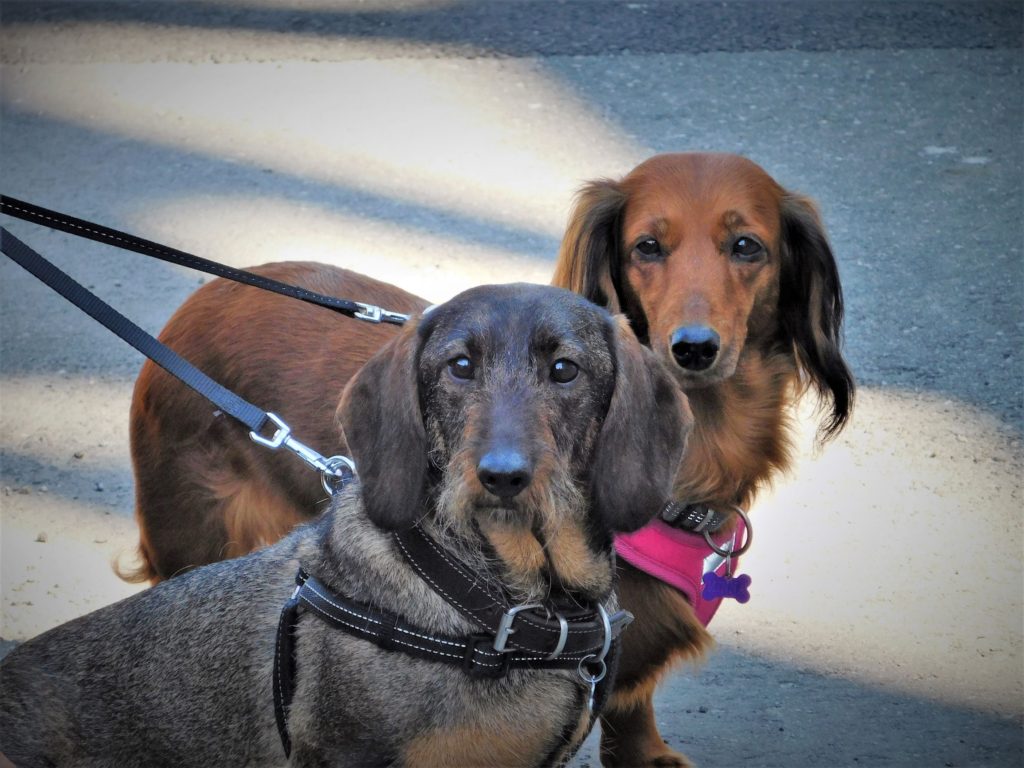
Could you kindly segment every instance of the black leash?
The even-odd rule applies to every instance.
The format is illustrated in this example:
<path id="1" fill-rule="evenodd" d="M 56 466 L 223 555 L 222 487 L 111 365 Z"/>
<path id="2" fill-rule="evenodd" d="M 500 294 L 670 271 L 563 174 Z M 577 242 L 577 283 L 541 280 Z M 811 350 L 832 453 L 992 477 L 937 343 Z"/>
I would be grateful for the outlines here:
<path id="1" fill-rule="evenodd" d="M 352 317 L 372 322 L 383 322 L 401 325 L 408 319 L 407 315 L 386 310 L 360 302 L 332 297 L 266 278 L 250 272 L 229 267 L 204 258 L 120 231 L 4 195 L 0 195 L 0 213 L 91 240 L 156 258 L 171 263 L 200 271 L 325 307 Z"/>
<path id="2" fill-rule="evenodd" d="M 197 392 L 212 402 L 219 408 L 244 424 L 253 432 L 260 433 L 268 420 L 267 413 L 218 384 L 149 334 L 82 286 L 4 228 L 0 226 L 0 251 L 87 314 Z"/>
<path id="3" fill-rule="evenodd" d="M 4 228 L 0 226 L 0 251 L 87 314 L 222 410 L 248 427 L 253 440 L 271 449 L 286 447 L 323 475 L 325 486 L 330 491 L 328 484 L 346 476 L 353 468 L 348 459 L 341 457 L 326 458 L 292 437 L 290 428 L 274 414 L 266 412 L 222 386 L 89 291 Z M 269 421 L 275 425 L 275 433 L 269 438 L 260 436 Z"/>
<path id="4" fill-rule="evenodd" d="M 326 458 L 293 437 L 290 428 L 278 417 L 255 406 L 214 381 L 86 289 L 4 228 L 0 227 L 0 251 L 195 391 L 207 398 L 221 410 L 247 426 L 254 441 L 273 450 L 285 447 L 322 474 L 323 487 L 330 493 L 354 471 L 351 460 L 340 456 Z M 364 303 L 328 296 L 236 269 L 120 231 L 0 194 L 0 213 L 98 242 L 146 255 L 327 308 L 357 319 L 375 323 L 405 324 L 409 316 Z M 275 431 L 269 438 L 261 435 L 268 422 L 273 423 Z"/>

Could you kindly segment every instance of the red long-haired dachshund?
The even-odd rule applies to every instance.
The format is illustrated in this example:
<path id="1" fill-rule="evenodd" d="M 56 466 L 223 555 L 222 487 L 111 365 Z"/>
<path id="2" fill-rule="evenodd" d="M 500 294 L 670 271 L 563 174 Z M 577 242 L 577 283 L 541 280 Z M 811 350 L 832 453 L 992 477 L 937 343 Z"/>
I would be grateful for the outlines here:
<path id="1" fill-rule="evenodd" d="M 852 407 L 853 381 L 840 350 L 843 303 L 836 265 L 818 215 L 809 200 L 786 191 L 753 162 L 731 155 L 676 154 L 652 157 L 620 181 L 593 181 L 581 191 L 560 252 L 553 281 L 627 316 L 638 336 L 659 355 L 689 399 L 695 422 L 675 485 L 676 498 L 728 510 L 732 504 L 748 507 L 760 486 L 789 465 L 789 407 L 806 386 L 816 389 L 826 408 L 820 436 L 826 440 L 842 430 Z M 327 501 L 318 477 L 296 458 L 274 454 L 252 444 L 244 430 L 150 363 L 146 363 L 136 385 L 130 418 L 142 565 L 127 578 L 158 581 L 205 562 L 238 555 L 276 539 L 296 523 L 319 513 Z M 199 290 L 173 316 L 160 338 L 213 377 L 251 401 L 282 416 L 300 439 L 327 455 L 347 450 L 332 415 L 343 385 L 397 329 L 344 318 L 318 307 L 217 279 Z M 665 745 L 656 728 L 651 699 L 656 685 L 674 661 L 700 656 L 712 641 L 681 593 L 624 563 L 620 566 L 619 599 L 637 618 L 637 626 L 625 633 L 617 686 L 602 722 L 602 761 L 608 765 L 687 765 L 685 758 Z M 428 302 L 387 285 L 325 264 L 293 263 L 258 267 L 259 273 L 313 290 L 406 312 L 421 310 Z"/>
<path id="2" fill-rule="evenodd" d="M 688 396 L 696 423 L 675 485 L 676 499 L 727 511 L 734 505 L 748 508 L 759 488 L 790 464 L 789 420 L 792 401 L 808 386 L 816 390 L 825 408 L 819 435 L 825 441 L 843 429 L 851 410 L 855 383 L 840 351 L 843 301 L 836 263 L 817 212 L 810 200 L 785 190 L 754 162 L 726 154 L 667 154 L 648 159 L 619 181 L 595 181 L 581 191 L 561 248 L 553 282 L 627 316 L 639 338 L 658 354 Z M 711 640 L 681 593 L 623 562 L 618 586 L 621 602 L 637 616 L 637 629 L 625 636 L 616 690 L 602 719 L 602 762 L 617 766 L 688 765 L 684 757 L 666 746 L 657 729 L 651 700 L 656 684 L 674 661 L 701 655 Z"/>

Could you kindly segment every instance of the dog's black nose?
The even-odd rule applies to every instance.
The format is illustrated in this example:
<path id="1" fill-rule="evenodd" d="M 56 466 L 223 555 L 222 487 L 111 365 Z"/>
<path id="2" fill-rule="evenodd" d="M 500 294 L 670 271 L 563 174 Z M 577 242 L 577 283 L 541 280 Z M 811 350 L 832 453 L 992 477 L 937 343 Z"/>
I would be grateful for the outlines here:
<path id="1" fill-rule="evenodd" d="M 483 456 L 478 463 L 477 472 L 481 484 L 491 493 L 503 499 L 510 499 L 517 495 L 529 485 L 531 478 L 531 472 L 526 458 L 518 451 L 510 450 L 492 450 Z"/>
<path id="2" fill-rule="evenodd" d="M 720 338 L 717 332 L 706 326 L 685 326 L 675 330 L 671 337 L 671 347 L 673 356 L 679 366 L 689 371 L 701 371 L 707 369 L 715 362 L 720 348 Z"/>

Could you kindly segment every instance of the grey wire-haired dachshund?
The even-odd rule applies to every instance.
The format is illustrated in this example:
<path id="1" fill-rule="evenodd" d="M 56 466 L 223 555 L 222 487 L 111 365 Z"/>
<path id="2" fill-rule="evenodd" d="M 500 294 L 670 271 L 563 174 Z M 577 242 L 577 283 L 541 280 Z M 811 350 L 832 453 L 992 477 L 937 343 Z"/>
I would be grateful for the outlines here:
<path id="1" fill-rule="evenodd" d="M 243 557 L 202 567 L 50 631 L 17 648 L 0 664 L 0 750 L 18 766 L 437 765 L 559 765 L 569 759 L 590 730 L 596 644 L 606 651 L 614 602 L 612 532 L 637 529 L 667 500 L 684 447 L 689 411 L 676 386 L 621 320 L 565 289 L 520 284 L 474 288 L 416 319 L 366 364 L 346 388 L 337 412 L 360 477 L 335 497 L 329 511 L 276 544 Z M 498 630 L 464 608 L 479 598 L 515 607 L 489 611 L 504 622 Z M 403 550 L 412 530 L 437 560 L 426 564 Z M 450 566 L 464 575 L 463 592 L 452 594 L 436 571 Z M 308 576 L 309 594 L 295 588 L 300 565 Z M 530 630 L 543 635 L 544 648 L 530 647 Z M 284 620 L 281 606 L 297 604 L 290 620 Z"/>

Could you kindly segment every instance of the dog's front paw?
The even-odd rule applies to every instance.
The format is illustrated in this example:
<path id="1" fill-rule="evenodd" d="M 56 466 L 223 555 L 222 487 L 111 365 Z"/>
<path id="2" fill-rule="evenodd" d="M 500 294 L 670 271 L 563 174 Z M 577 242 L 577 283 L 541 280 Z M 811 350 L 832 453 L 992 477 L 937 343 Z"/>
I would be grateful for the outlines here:
<path id="1" fill-rule="evenodd" d="M 646 766 L 653 768 L 696 768 L 692 762 L 684 755 L 674 750 L 663 744 L 663 749 L 654 754 L 641 757 L 637 765 Z"/>
<path id="2" fill-rule="evenodd" d="M 617 744 L 617 748 L 613 751 L 606 749 L 602 750 L 601 760 L 603 768 L 697 768 L 694 764 L 684 755 L 672 749 L 664 742 L 622 740 Z"/>
<path id="3" fill-rule="evenodd" d="M 649 765 L 655 768 L 696 768 L 696 766 L 684 755 L 673 750 L 669 750 L 669 754 L 661 755 L 653 759 L 653 761 L 644 765 Z"/>

